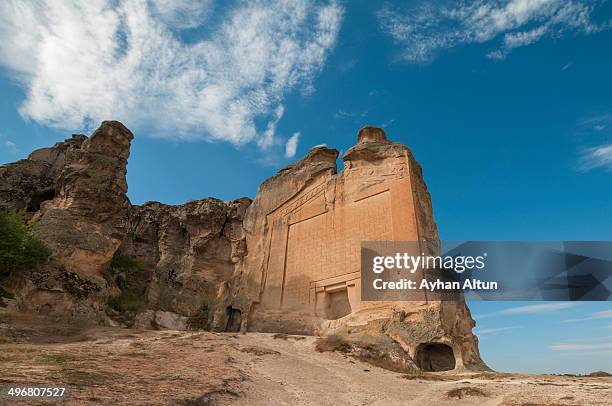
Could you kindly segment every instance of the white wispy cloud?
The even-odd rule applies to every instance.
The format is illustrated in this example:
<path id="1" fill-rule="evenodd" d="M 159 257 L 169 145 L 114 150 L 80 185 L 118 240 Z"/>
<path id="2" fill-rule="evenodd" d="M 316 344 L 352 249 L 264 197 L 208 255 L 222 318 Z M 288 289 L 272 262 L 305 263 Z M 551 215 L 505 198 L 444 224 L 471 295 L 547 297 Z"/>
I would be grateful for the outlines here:
<path id="1" fill-rule="evenodd" d="M 357 113 L 347 111 L 340 109 L 338 111 L 334 113 L 334 118 L 353 118 L 358 115 L 357 114 Z"/>
<path id="2" fill-rule="evenodd" d="M 287 141 L 285 147 L 285 157 L 288 158 L 292 158 L 296 155 L 300 134 L 299 132 L 295 132 Z"/>
<path id="3" fill-rule="evenodd" d="M 612 338 L 612 336 L 608 336 L 598 337 L 588 336 L 590 337 L 579 338 L 575 338 L 567 340 L 564 340 L 558 343 L 559 344 L 571 343 L 584 342 L 610 342 Z"/>
<path id="4" fill-rule="evenodd" d="M 587 356 L 600 357 L 607 357 L 612 356 L 612 350 L 599 350 L 597 351 L 570 351 L 562 353 L 561 354 L 561 355 L 570 356 L 578 356 L 583 357 Z"/>
<path id="5" fill-rule="evenodd" d="M 476 328 L 473 333 L 479 336 L 486 335 L 492 335 L 501 332 L 519 329 L 523 328 L 523 326 L 507 326 L 509 327 L 487 328 Z"/>
<path id="6" fill-rule="evenodd" d="M 581 127 L 581 130 L 585 131 L 591 129 L 598 131 L 601 131 L 611 126 L 612 124 L 612 114 L 608 113 L 598 114 L 592 115 L 581 120 L 579 123 Z"/>
<path id="7" fill-rule="evenodd" d="M 368 111 L 367 110 L 359 111 L 361 112 L 355 111 L 349 111 L 341 109 L 338 110 L 338 111 L 333 114 L 334 118 L 339 119 L 356 119 L 356 121 L 359 121 L 364 118 L 368 115 Z"/>
<path id="8" fill-rule="evenodd" d="M 9 140 L 5 140 L 3 143 L 4 146 L 6 150 L 12 153 L 14 153 L 18 151 L 18 149 L 17 145 L 13 142 Z"/>
<path id="9" fill-rule="evenodd" d="M 278 141 L 276 135 L 276 128 L 279 122 L 282 118 L 284 114 L 284 105 L 279 105 L 275 110 L 272 119 L 268 123 L 265 130 L 262 135 L 257 141 L 258 146 L 262 149 L 266 150 L 273 146 Z"/>
<path id="10" fill-rule="evenodd" d="M 333 0 L 323 3 L 308 0 L 239 2 L 231 5 L 202 2 L 159 0 L 95 0 L 84 2 L 43 0 L 20 1 L 0 1 L 0 62 L 25 89 L 26 97 L 19 110 L 23 117 L 54 128 L 73 131 L 90 129 L 105 119 L 120 119 L 138 133 L 176 139 L 225 140 L 238 146 L 255 141 L 263 149 L 284 143 L 273 142 L 276 125 L 282 116 L 284 98 L 294 89 L 312 91 L 312 80 L 324 66 L 328 55 L 335 44 L 343 15 L 343 8 Z M 182 30 L 203 25 L 201 32 L 187 42 L 181 35 Z"/>
<path id="11" fill-rule="evenodd" d="M 551 345 L 550 348 L 555 351 L 573 351 L 596 350 L 601 350 L 612 349 L 612 342 L 607 343 L 587 344 L 578 343 L 574 343 L 560 344 Z"/>
<path id="12" fill-rule="evenodd" d="M 594 320 L 607 319 L 612 318 L 612 310 L 606 310 L 602 311 L 596 312 L 586 317 L 571 319 L 564 320 L 564 322 L 572 322 L 583 321 Z"/>
<path id="13" fill-rule="evenodd" d="M 531 305 L 527 305 L 514 307 L 498 311 L 497 312 L 474 316 L 475 319 L 489 318 L 488 317 L 508 315 L 534 314 L 557 311 L 567 309 L 575 306 L 575 303 L 569 302 L 560 302 L 558 303 L 550 303 Z"/>
<path id="14" fill-rule="evenodd" d="M 546 312 L 557 311 L 567 309 L 574 306 L 576 304 L 569 302 L 562 302 L 558 303 L 552 303 L 532 305 L 528 305 L 511 308 L 500 311 L 499 314 L 511 315 L 520 314 L 533 314 Z"/>
<path id="15" fill-rule="evenodd" d="M 505 58 L 513 49 L 532 44 L 546 37 L 559 37 L 567 32 L 577 32 L 588 34 L 609 28 L 611 22 L 595 23 L 593 15 L 600 2 L 587 0 L 495 0 L 491 1 L 477 0 L 475 1 L 417 1 L 402 9 L 390 6 L 384 7 L 378 14 L 379 23 L 383 31 L 390 35 L 403 49 L 402 56 L 406 61 L 418 63 L 427 62 L 433 59 L 439 51 L 467 44 L 496 41 L 495 48 L 486 55 L 494 60 Z"/>
<path id="16" fill-rule="evenodd" d="M 176 29 L 195 28 L 205 23 L 212 11 L 214 5 L 212 0 L 200 0 L 196 1 L 190 0 L 153 0 L 149 2 L 154 12 L 168 25 Z"/>
<path id="17" fill-rule="evenodd" d="M 607 113 L 590 116 L 579 121 L 577 126 L 576 133 L 577 139 L 581 140 L 583 145 L 578 149 L 578 161 L 577 170 L 581 172 L 586 172 L 597 169 L 601 169 L 607 171 L 612 171 L 612 114 Z"/>
<path id="18" fill-rule="evenodd" d="M 581 151 L 580 158 L 580 165 L 579 167 L 581 171 L 588 171 L 599 168 L 604 169 L 608 171 L 612 171 L 612 144 L 605 144 L 595 147 L 586 148 Z"/>

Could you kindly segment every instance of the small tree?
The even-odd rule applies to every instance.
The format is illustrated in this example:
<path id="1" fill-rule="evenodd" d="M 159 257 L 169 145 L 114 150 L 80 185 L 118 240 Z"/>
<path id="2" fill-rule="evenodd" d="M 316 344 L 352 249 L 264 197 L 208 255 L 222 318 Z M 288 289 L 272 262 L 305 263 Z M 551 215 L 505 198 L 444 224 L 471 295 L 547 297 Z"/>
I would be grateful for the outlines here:
<path id="1" fill-rule="evenodd" d="M 8 212 L 0 212 L 0 275 L 8 275 L 10 272 L 30 269 L 47 259 L 51 253 L 48 247 L 32 233 L 34 225 L 27 223 L 22 215 L 14 210 Z"/>

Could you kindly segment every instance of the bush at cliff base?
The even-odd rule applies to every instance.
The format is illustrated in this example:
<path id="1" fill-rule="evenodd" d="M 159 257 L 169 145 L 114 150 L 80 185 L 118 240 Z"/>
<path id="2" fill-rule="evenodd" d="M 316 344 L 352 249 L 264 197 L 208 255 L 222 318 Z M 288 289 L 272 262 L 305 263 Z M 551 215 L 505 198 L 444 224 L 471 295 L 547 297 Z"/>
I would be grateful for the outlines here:
<path id="1" fill-rule="evenodd" d="M 44 243 L 33 234 L 34 225 L 27 223 L 22 215 L 14 211 L 0 212 L 0 276 L 6 276 L 11 272 L 28 270 L 47 259 L 50 254 L 50 250 L 46 247 Z"/>

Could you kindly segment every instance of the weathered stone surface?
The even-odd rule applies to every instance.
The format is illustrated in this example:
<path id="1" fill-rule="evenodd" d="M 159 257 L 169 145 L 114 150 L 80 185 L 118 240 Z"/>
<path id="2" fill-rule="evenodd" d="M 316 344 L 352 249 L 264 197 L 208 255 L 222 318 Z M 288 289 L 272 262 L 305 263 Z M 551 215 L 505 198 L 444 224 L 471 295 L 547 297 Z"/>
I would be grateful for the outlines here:
<path id="1" fill-rule="evenodd" d="M 464 301 L 442 302 L 423 299 L 417 302 L 361 302 L 360 293 L 359 253 L 361 240 L 426 240 L 437 246 L 438 235 L 429 194 L 420 167 L 407 147 L 387 140 L 384 130 L 366 126 L 358 133 L 358 143 L 343 155 L 344 171 L 336 173 L 337 150 L 321 147 L 312 149 L 303 159 L 285 168 L 261 184 L 254 202 L 246 198 L 229 202 L 208 198 L 174 206 L 151 201 L 140 206 L 131 205 L 127 197 L 126 168 L 132 134 L 119 122 L 104 122 L 90 138 L 81 135 L 33 153 L 26 160 L 0 166 L 0 209 L 15 208 L 25 211 L 38 224 L 37 233 L 54 252 L 49 262 L 26 274 L 11 277 L 8 285 L 20 309 L 55 316 L 81 317 L 109 325 L 113 320 L 137 328 L 186 329 L 189 320 L 197 320 L 199 326 L 228 331 L 246 330 L 314 334 L 338 337 L 366 358 L 382 354 L 389 365 L 428 370 L 486 368 L 479 356 L 477 338 L 470 332 L 475 324 Z"/>
<path id="2" fill-rule="evenodd" d="M 127 215 L 129 204 L 127 197 L 126 168 L 130 143 L 133 137 L 130 131 L 118 122 L 107 121 L 89 138 L 82 135 L 77 135 L 50 148 L 45 148 L 35 151 L 27 159 L 0 167 L 0 207 L 24 210 L 38 223 L 36 233 L 51 249 L 52 255 L 48 263 L 27 275 L 13 275 L 8 284 L 19 291 L 18 305 L 21 309 L 45 314 L 78 317 L 103 321 L 105 304 L 110 287 L 104 277 L 103 272 L 125 235 Z"/>
<path id="3" fill-rule="evenodd" d="M 206 306 L 213 314 L 215 310 L 225 312 L 223 305 L 235 274 L 246 252 L 246 247 L 242 224 L 245 211 L 251 200 L 244 198 L 229 202 L 208 198 L 176 206 L 152 202 L 130 208 L 129 216 L 129 231 L 115 254 L 133 259 L 138 264 L 130 269 L 110 269 L 110 275 L 122 293 L 141 297 L 144 306 L 170 311 L 187 316 L 193 315 Z"/>
<path id="4" fill-rule="evenodd" d="M 174 330 L 182 330 L 180 331 L 188 330 L 188 318 L 172 312 L 162 311 L 146 310 L 146 311 L 139 313 L 135 316 L 132 328 L 140 329 L 155 330 L 163 329 Z"/>
<path id="5" fill-rule="evenodd" d="M 187 330 L 187 317 L 181 316 L 177 314 L 172 312 L 162 311 L 155 312 L 155 317 L 154 321 L 156 326 L 161 329 L 178 330 Z"/>
<path id="6" fill-rule="evenodd" d="M 360 242 L 382 240 L 414 241 L 426 240 L 438 245 L 438 235 L 429 194 L 423 180 L 421 168 L 405 145 L 388 141 L 382 129 L 366 127 L 359 132 L 357 144 L 344 154 L 344 172 L 336 173 L 337 150 L 316 147 L 302 160 L 284 169 L 262 184 L 254 201 L 247 211 L 244 223 L 250 255 L 245 258 L 244 273 L 231 305 L 249 317 L 243 323 L 243 328 L 255 331 L 278 331 L 290 333 L 315 333 L 339 337 L 364 348 L 374 348 L 384 353 L 405 354 L 407 364 L 422 362 L 421 368 L 464 369 L 485 368 L 478 353 L 476 337 L 470 333 L 474 323 L 464 302 L 442 302 L 428 300 L 424 293 L 421 302 L 361 302 L 360 297 Z"/>
<path id="7" fill-rule="evenodd" d="M 34 151 L 27 159 L 0 167 L 0 209 L 16 209 L 24 211 L 37 223 L 36 232 L 52 250 L 52 257 L 47 263 L 27 274 L 13 275 L 6 284 L 16 294 L 18 307 L 23 310 L 58 316 L 80 317 L 108 324 L 108 315 L 128 325 L 132 324 L 137 313 L 142 314 L 135 324 L 147 324 L 142 318 L 147 309 L 174 312 L 180 317 L 190 316 L 205 309 L 211 316 L 226 322 L 224 302 L 228 299 L 235 273 L 247 251 L 242 224 L 250 199 L 245 198 L 226 203 L 213 197 L 175 206 L 152 202 L 139 206 L 131 205 L 127 197 L 126 169 L 132 135 L 120 122 L 103 122 L 90 138 L 79 134 L 52 147 Z M 160 323 L 171 325 L 168 318 L 161 313 Z"/>
<path id="8" fill-rule="evenodd" d="M 82 135 L 73 135 L 72 138 L 58 143 L 54 147 L 40 149 L 32 152 L 28 158 L 14 163 L 5 164 L 0 166 L 0 208 L 21 210 L 31 213 L 38 211 L 43 202 L 54 198 L 58 178 L 66 162 L 66 154 L 75 149 L 79 149 L 86 137 Z"/>
<path id="9" fill-rule="evenodd" d="M 103 122 L 90 138 L 83 141 L 80 148 L 66 151 L 65 162 L 56 184 L 55 198 L 43 204 L 39 213 L 35 216 L 39 224 L 38 234 L 53 251 L 53 259 L 67 270 L 89 278 L 104 287 L 105 283 L 102 272 L 125 236 L 129 203 L 127 196 L 126 170 L 130 144 L 133 137 L 130 131 L 119 122 Z"/>
<path id="10" fill-rule="evenodd" d="M 155 329 L 154 321 L 156 312 L 153 310 L 146 310 L 146 311 L 139 313 L 135 316 L 132 328 L 149 330 L 150 329 Z"/>

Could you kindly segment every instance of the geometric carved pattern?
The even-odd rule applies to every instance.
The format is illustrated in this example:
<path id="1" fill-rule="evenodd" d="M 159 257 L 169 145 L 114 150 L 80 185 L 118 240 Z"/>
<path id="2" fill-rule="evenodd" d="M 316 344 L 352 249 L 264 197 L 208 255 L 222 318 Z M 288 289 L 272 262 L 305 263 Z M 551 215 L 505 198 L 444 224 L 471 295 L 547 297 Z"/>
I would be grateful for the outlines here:
<path id="1" fill-rule="evenodd" d="M 351 203 L 341 208 L 333 207 L 328 211 L 302 221 L 289 225 L 285 257 L 283 296 L 283 307 L 300 307 L 309 303 L 310 283 L 358 271 L 360 264 L 360 243 L 364 240 L 391 240 L 393 227 L 390 206 L 390 194 L 388 190 Z M 344 211 L 338 214 L 336 209 Z"/>

